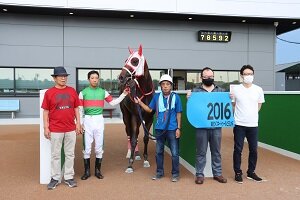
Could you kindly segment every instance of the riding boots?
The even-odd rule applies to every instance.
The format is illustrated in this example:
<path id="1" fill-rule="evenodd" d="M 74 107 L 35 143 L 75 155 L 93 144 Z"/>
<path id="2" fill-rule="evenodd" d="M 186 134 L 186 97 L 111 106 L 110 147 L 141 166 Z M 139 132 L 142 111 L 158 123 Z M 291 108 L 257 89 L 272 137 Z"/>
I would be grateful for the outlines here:
<path id="1" fill-rule="evenodd" d="M 85 180 L 89 178 L 90 176 L 90 158 L 86 159 L 84 159 L 84 167 L 85 169 L 84 174 L 81 178 L 81 180 Z"/>
<path id="2" fill-rule="evenodd" d="M 102 158 L 96 158 L 95 163 L 95 176 L 99 179 L 103 179 L 104 177 L 101 173 L 101 166 Z"/>

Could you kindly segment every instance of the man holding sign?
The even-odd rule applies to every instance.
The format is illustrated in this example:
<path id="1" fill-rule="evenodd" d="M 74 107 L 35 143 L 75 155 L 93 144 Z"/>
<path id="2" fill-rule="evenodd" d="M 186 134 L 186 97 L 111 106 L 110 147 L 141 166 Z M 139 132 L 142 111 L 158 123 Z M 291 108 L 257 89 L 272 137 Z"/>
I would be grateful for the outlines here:
<path id="1" fill-rule="evenodd" d="M 196 160 L 195 165 L 196 173 L 195 184 L 203 184 L 204 180 L 204 173 L 203 173 L 206 163 L 206 155 L 207 151 L 208 143 L 210 144 L 211 155 L 212 159 L 212 165 L 213 179 L 221 183 L 226 183 L 227 179 L 222 176 L 221 157 L 220 149 L 221 147 L 221 139 L 222 135 L 220 127 L 213 127 L 209 128 L 196 128 Z M 193 92 L 223 92 L 223 89 L 214 84 L 214 71 L 210 68 L 206 67 L 201 71 L 201 75 L 202 83 L 200 86 L 193 89 Z M 191 95 L 190 90 L 187 94 L 188 99 Z"/>

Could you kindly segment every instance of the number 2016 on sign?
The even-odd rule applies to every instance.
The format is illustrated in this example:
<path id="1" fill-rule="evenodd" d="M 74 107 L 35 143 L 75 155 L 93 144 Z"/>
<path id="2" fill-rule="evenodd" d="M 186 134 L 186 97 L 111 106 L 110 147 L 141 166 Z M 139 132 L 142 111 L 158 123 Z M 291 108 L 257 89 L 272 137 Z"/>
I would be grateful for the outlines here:
<path id="1" fill-rule="evenodd" d="M 232 116 L 231 108 L 230 103 L 217 102 L 213 103 L 211 103 L 211 102 L 207 104 L 208 112 L 207 119 L 210 123 L 211 127 L 224 127 L 228 126 L 229 127 L 233 126 L 234 123 L 233 120 L 230 120 Z"/>

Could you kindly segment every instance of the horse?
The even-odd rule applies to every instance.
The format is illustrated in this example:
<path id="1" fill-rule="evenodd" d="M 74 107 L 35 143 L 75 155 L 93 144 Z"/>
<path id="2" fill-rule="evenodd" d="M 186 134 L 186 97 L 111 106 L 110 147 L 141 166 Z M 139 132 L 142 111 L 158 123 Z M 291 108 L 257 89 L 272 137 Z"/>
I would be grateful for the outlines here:
<path id="1" fill-rule="evenodd" d="M 149 104 L 154 94 L 154 88 L 151 76 L 149 72 L 148 65 L 143 55 L 142 51 L 142 47 L 140 44 L 138 51 L 134 52 L 132 49 L 128 48 L 130 55 L 125 62 L 125 64 L 120 73 L 119 78 L 119 83 L 120 95 L 125 89 L 129 89 L 129 93 L 120 104 L 120 108 L 123 115 L 123 121 L 125 125 L 126 134 L 129 139 L 129 145 L 127 157 L 129 160 L 129 164 L 125 172 L 128 173 L 132 173 L 133 169 L 132 165 L 133 165 L 135 153 L 137 153 L 136 149 L 138 141 L 139 129 L 141 124 L 144 123 L 143 126 L 145 134 L 143 138 L 144 146 L 144 150 L 143 154 L 144 160 L 143 167 L 150 167 L 150 164 L 148 160 L 148 153 L 149 131 L 151 126 L 153 122 L 153 113 L 147 113 L 139 107 L 139 105 L 134 102 L 134 98 L 138 97 L 147 105 Z M 140 158 L 137 154 L 136 160 L 140 160 Z"/>

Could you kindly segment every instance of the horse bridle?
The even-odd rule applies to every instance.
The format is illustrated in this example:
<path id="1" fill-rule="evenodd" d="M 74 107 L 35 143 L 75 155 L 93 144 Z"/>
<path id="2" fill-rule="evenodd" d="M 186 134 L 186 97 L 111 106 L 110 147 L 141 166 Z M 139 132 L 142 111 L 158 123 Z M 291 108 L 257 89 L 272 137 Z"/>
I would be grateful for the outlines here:
<path id="1" fill-rule="evenodd" d="M 125 85 L 129 86 L 128 84 L 130 80 L 132 80 L 136 83 L 135 84 L 140 91 L 141 91 L 142 95 L 142 96 L 138 98 L 142 100 L 144 97 L 149 95 L 153 93 L 154 92 L 153 85 L 152 83 L 152 87 L 150 91 L 146 93 L 144 91 L 141 87 L 138 81 L 138 77 L 135 76 L 135 71 L 136 73 L 137 68 L 133 71 L 132 72 L 125 66 L 122 68 L 125 69 L 130 75 L 130 77 L 126 77 L 125 81 Z M 130 98 L 133 102 L 134 100 L 132 99 L 136 97 L 136 96 L 132 98 L 132 97 L 130 94 Z"/>

